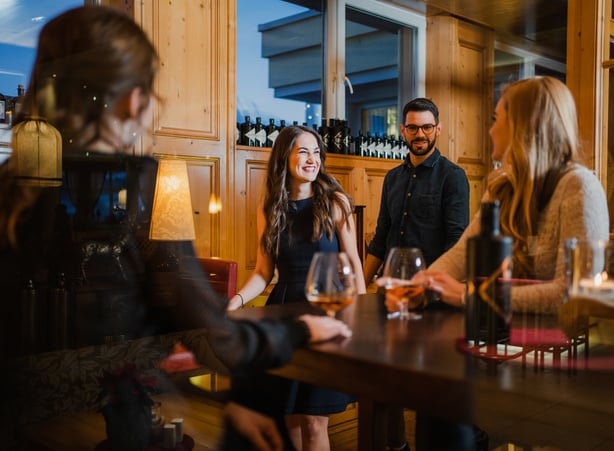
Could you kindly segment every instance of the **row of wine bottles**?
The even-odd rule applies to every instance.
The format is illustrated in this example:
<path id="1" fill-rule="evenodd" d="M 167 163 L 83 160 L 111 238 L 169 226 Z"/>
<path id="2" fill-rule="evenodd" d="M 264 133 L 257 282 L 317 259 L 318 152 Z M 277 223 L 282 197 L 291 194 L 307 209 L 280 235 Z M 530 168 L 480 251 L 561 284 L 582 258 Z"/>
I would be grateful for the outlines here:
<path id="1" fill-rule="evenodd" d="M 17 90 L 17 95 L 12 97 L 10 96 L 6 96 L 0 92 L 0 123 L 12 124 L 13 118 L 17 113 L 20 110 L 23 99 L 24 93 L 24 86 L 21 84 L 19 84 Z"/>
<path id="2" fill-rule="evenodd" d="M 372 135 L 369 131 L 364 136 L 361 131 L 356 136 L 352 136 L 346 120 L 331 119 L 327 122 L 324 118 L 321 125 L 313 124 L 313 128 L 321 137 L 329 153 L 343 154 L 393 159 L 405 159 L 409 150 L 404 140 L 390 135 L 376 133 Z M 269 124 L 263 124 L 261 118 L 257 117 L 255 122 L 251 122 L 250 116 L 245 116 L 245 121 L 236 125 L 237 144 L 255 147 L 272 147 L 279 133 L 286 125 L 285 120 L 280 120 L 280 124 L 275 124 L 274 118 L 269 119 Z M 300 125 L 295 120 L 292 125 Z M 307 126 L 304 122 L 302 125 Z"/>

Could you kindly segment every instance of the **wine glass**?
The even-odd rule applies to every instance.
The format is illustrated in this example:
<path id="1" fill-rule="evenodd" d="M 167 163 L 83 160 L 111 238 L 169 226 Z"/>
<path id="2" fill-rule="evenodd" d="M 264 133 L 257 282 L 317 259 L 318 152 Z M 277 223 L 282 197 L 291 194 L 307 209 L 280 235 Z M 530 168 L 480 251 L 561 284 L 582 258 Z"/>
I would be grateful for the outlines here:
<path id="1" fill-rule="evenodd" d="M 335 316 L 336 312 L 351 304 L 356 299 L 357 293 L 355 277 L 353 270 L 348 257 L 344 252 L 317 252 L 313 256 L 307 276 L 305 287 L 306 296 L 308 301 L 324 309 L 329 316 Z"/>
<path id="2" fill-rule="evenodd" d="M 425 299 L 425 281 L 420 272 L 424 270 L 426 267 L 422 252 L 419 248 L 411 247 L 392 247 L 386 260 L 382 277 L 378 279 L 377 284 L 385 288 L 387 294 L 393 296 L 399 300 L 399 317 L 402 319 L 419 319 L 422 315 L 409 311 L 418 309 L 424 305 Z"/>

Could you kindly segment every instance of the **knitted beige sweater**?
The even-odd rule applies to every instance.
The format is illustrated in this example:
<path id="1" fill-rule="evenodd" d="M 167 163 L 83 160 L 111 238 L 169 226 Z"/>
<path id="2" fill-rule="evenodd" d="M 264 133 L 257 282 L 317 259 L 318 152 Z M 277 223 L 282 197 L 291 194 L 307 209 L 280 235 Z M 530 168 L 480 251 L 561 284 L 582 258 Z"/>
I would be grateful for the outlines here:
<path id="1" fill-rule="evenodd" d="M 607 240 L 609 236 L 609 220 L 607 203 L 604 191 L 600 183 L 593 173 L 585 167 L 576 164 L 561 179 L 557 185 L 550 201 L 539 217 L 537 233 L 526 252 L 534 256 L 533 278 L 548 281 L 538 285 L 516 286 L 512 288 L 512 307 L 513 311 L 555 313 L 562 301 L 565 289 L 563 256 L 565 240 L 570 238 Z M 473 219 L 455 246 L 444 254 L 432 264 L 429 268 L 445 271 L 458 280 L 466 280 L 466 239 L 479 233 L 480 221 L 479 212 Z"/>

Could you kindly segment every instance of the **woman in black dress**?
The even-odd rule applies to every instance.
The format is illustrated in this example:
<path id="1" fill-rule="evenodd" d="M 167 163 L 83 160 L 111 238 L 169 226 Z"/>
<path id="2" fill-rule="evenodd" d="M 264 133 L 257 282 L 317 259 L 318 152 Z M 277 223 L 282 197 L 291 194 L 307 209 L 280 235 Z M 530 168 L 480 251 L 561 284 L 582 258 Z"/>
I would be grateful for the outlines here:
<path id="1" fill-rule="evenodd" d="M 272 280 L 276 268 L 278 273 L 278 280 L 267 301 L 267 305 L 306 301 L 304 289 L 307 274 L 314 252 L 346 252 L 355 271 L 358 293 L 364 293 L 366 289 L 357 247 L 355 229 L 352 213 L 352 200 L 337 181 L 325 171 L 325 147 L 320 136 L 311 128 L 300 126 L 292 126 L 282 129 L 274 144 L 268 166 L 266 191 L 263 203 L 259 208 L 257 218 L 259 241 L 256 267 L 247 282 L 229 302 L 229 309 L 236 308 L 260 294 Z M 288 389 L 289 395 L 286 401 L 286 421 L 294 446 L 300 450 L 325 450 L 329 448 L 327 428 L 329 414 L 344 411 L 350 399 L 348 395 L 306 384 L 292 383 Z M 284 385 L 284 381 L 277 381 L 277 387 Z"/>

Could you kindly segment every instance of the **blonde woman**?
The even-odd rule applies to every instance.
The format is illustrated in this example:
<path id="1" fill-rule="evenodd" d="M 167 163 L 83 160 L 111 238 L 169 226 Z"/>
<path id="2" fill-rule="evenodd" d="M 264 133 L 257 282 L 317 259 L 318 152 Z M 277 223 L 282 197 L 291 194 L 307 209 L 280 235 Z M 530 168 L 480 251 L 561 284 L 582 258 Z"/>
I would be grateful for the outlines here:
<path id="1" fill-rule="evenodd" d="M 500 224 L 502 233 L 513 238 L 513 271 L 515 277 L 538 279 L 549 282 L 537 285 L 512 287 L 512 307 L 513 311 L 555 312 L 562 300 L 564 292 L 564 268 L 563 253 L 565 240 L 574 237 L 582 239 L 608 239 L 609 218 L 605 194 L 599 181 L 591 171 L 580 163 L 578 129 L 574 99 L 566 86 L 556 78 L 546 76 L 529 78 L 512 83 L 505 88 L 495 110 L 494 120 L 489 132 L 493 143 L 493 159 L 502 160 L 502 167 L 491 174 L 483 200 L 498 200 L 500 204 Z M 458 306 L 463 306 L 466 272 L 465 257 L 466 239 L 478 232 L 480 220 L 475 217 L 457 244 L 429 267 L 430 288 L 439 291 L 444 302 Z"/>

